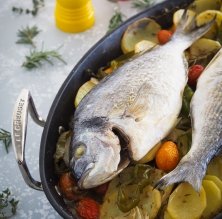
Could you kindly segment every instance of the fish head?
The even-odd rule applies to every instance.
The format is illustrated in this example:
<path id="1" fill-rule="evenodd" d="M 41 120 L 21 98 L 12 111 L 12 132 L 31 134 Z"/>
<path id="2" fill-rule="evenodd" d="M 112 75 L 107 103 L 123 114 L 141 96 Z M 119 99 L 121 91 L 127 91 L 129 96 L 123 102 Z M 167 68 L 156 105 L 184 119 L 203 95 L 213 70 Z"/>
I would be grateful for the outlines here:
<path id="1" fill-rule="evenodd" d="M 109 129 L 110 130 L 105 130 L 97 131 L 93 130 L 82 132 L 78 135 L 74 135 L 71 148 L 71 154 L 70 167 L 72 172 L 74 176 L 78 182 L 78 186 L 85 189 L 95 187 L 109 181 L 122 171 L 130 163 L 129 158 L 126 153 L 126 148 L 121 148 L 121 142 L 122 142 L 113 130 Z"/>

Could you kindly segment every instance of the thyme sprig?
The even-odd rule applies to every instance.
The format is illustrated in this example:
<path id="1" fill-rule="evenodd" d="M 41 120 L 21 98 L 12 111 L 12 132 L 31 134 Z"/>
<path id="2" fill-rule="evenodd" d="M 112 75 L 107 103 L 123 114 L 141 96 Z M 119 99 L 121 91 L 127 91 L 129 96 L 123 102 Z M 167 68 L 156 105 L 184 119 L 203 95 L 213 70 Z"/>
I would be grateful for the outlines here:
<path id="1" fill-rule="evenodd" d="M 109 32 L 110 32 L 118 27 L 123 21 L 123 17 L 124 15 L 118 10 L 116 10 L 114 14 L 111 18 L 109 22 L 108 31 Z"/>
<path id="2" fill-rule="evenodd" d="M 57 50 L 45 50 L 45 51 L 42 49 L 39 51 L 35 49 L 33 50 L 31 50 L 29 55 L 26 56 L 26 61 L 21 65 L 24 67 L 28 69 L 31 69 L 36 68 L 41 66 L 43 62 L 47 62 L 53 65 L 52 59 L 56 59 L 66 64 L 66 63 L 62 58 L 62 57 L 58 52 Z"/>
<path id="3" fill-rule="evenodd" d="M 15 42 L 18 44 L 29 44 L 33 46 L 34 48 L 35 46 L 35 45 L 33 41 L 33 38 L 38 35 L 40 31 L 36 25 L 35 25 L 31 27 L 27 26 L 26 28 L 23 28 L 19 30 L 18 31 L 17 35 L 19 38 L 20 39 Z"/>
<path id="4" fill-rule="evenodd" d="M 152 4 L 151 0 L 135 0 L 132 2 L 132 6 L 135 8 L 144 9 L 148 7 Z"/>
<path id="5" fill-rule="evenodd" d="M 8 153 L 8 149 L 11 143 L 11 136 L 10 132 L 7 131 L 1 128 L 0 129 L 0 141 L 2 141 L 5 147 L 6 152 Z"/>
<path id="6" fill-rule="evenodd" d="M 36 16 L 38 13 L 39 9 L 43 7 L 44 5 L 44 0 L 32 0 L 33 5 L 32 9 L 30 9 L 26 8 L 26 9 L 21 7 L 17 7 L 13 6 L 12 9 L 12 11 L 16 13 L 21 14 L 24 12 L 27 14 L 33 14 L 31 15 Z"/>
<path id="7" fill-rule="evenodd" d="M 17 208 L 17 204 L 18 206 L 19 201 L 11 197 L 11 193 L 9 189 L 8 188 L 5 190 L 1 192 L 3 193 L 0 193 L 0 219 L 5 219 L 10 217 L 16 214 Z"/>

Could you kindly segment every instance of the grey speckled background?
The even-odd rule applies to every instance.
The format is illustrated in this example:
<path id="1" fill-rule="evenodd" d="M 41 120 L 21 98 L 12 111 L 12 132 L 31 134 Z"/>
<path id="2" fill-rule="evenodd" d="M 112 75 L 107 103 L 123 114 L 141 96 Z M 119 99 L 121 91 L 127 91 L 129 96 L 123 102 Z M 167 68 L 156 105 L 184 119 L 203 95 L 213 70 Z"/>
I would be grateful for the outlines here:
<path id="1" fill-rule="evenodd" d="M 31 7 L 31 0 L 18 1 L 16 0 L 0 0 L 1 5 L 0 10 L 0 127 L 5 129 L 11 131 L 11 124 L 13 108 L 16 100 L 20 92 L 23 88 L 29 89 L 32 95 L 39 113 L 44 118 L 46 118 L 52 102 L 58 90 L 65 79 L 74 66 L 87 50 L 101 38 L 106 33 L 109 20 L 113 13 L 115 4 L 104 0 L 93 0 L 95 11 L 96 23 L 93 28 L 83 33 L 75 34 L 69 34 L 59 31 L 54 24 L 54 11 L 55 1 L 49 0 L 45 0 L 45 7 L 41 9 L 38 15 L 34 18 L 30 15 L 19 15 L 13 14 L 11 10 L 12 6 L 21 6 L 26 8 Z M 20 200 L 15 218 L 30 218 L 52 219 L 60 217 L 51 206 L 43 193 L 29 188 L 24 182 L 18 168 L 12 147 L 10 147 L 8 155 L 0 142 L 0 191 L 9 187 L 15 197 Z M 35 70 L 28 71 L 20 66 L 24 60 L 25 55 L 29 53 L 30 46 L 14 44 L 17 39 L 16 32 L 22 27 L 31 26 L 36 24 L 42 31 L 35 39 L 38 49 L 43 45 L 45 49 L 55 49 L 62 45 L 62 47 L 59 51 L 68 64 L 57 62 L 52 66 L 46 63 L 41 67 Z M 39 180 L 39 170 L 38 166 L 39 156 L 39 148 L 42 131 L 42 128 L 39 127 L 29 118 L 26 146 L 26 153 L 27 163 L 31 173 L 35 179 Z M 134 15 L 135 11 L 131 11 L 124 6 L 126 16 Z"/>

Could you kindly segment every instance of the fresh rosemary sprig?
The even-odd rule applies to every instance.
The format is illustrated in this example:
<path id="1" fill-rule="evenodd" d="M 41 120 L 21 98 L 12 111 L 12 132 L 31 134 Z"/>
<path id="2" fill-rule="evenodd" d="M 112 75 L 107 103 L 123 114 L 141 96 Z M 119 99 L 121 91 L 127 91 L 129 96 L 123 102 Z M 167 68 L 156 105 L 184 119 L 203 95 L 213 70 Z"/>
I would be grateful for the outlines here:
<path id="1" fill-rule="evenodd" d="M 17 36 L 19 37 L 19 40 L 15 43 L 20 44 L 29 44 L 33 46 L 34 48 L 35 46 L 35 45 L 33 41 L 33 38 L 38 35 L 40 31 L 37 26 L 28 27 L 28 26 L 25 28 L 21 28 L 23 29 L 18 30 Z"/>
<path id="2" fill-rule="evenodd" d="M 109 32 L 110 32 L 118 27 L 123 21 L 123 14 L 118 10 L 116 10 L 114 14 L 111 18 L 109 22 L 108 31 Z"/>
<path id="3" fill-rule="evenodd" d="M 8 149 L 11 143 L 11 136 L 10 132 L 7 131 L 1 128 L 0 129 L 0 141 L 2 141 L 5 147 L 6 152 L 8 153 Z"/>
<path id="4" fill-rule="evenodd" d="M 5 190 L 1 192 L 3 193 L 0 193 L 0 219 L 5 219 L 10 217 L 16 214 L 17 206 L 19 202 L 20 201 L 16 200 L 15 199 L 10 197 L 11 195 L 11 193 L 9 189 L 8 188 Z"/>
<path id="5" fill-rule="evenodd" d="M 31 69 L 39 67 L 42 65 L 42 62 L 47 62 L 53 65 L 53 63 L 51 59 L 57 59 L 65 64 L 67 63 L 62 59 L 62 56 L 56 51 L 58 50 L 46 50 L 44 51 L 43 49 L 39 51 L 35 49 L 33 50 L 31 50 L 29 55 L 27 56 L 26 57 L 26 61 L 21 65 L 24 67 L 28 69 Z"/>
<path id="6" fill-rule="evenodd" d="M 143 9 L 144 9 L 150 6 L 151 4 L 151 0 L 135 0 L 132 2 L 132 6 L 136 8 Z"/>
<path id="7" fill-rule="evenodd" d="M 12 11 L 16 13 L 21 14 L 24 12 L 27 14 L 33 14 L 31 15 L 36 16 L 40 8 L 44 6 L 44 0 L 32 0 L 33 6 L 33 8 L 31 9 L 26 9 L 19 7 L 12 6 L 14 7 L 12 7 Z"/>

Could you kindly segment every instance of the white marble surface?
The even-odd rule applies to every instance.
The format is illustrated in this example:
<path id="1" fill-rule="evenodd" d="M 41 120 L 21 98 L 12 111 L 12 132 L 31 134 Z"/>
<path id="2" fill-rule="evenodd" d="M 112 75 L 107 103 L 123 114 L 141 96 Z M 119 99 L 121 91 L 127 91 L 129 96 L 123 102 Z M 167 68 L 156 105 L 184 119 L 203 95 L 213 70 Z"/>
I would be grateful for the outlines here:
<path id="1" fill-rule="evenodd" d="M 87 51 L 93 45 L 106 33 L 109 21 L 117 5 L 106 0 L 92 0 L 95 10 L 96 23 L 91 29 L 85 32 L 77 34 L 69 34 L 61 32 L 55 27 L 54 20 L 54 11 L 55 1 L 51 0 L 45 0 L 45 7 L 41 9 L 36 17 L 29 15 L 16 15 L 11 10 L 12 6 L 22 6 L 26 8 L 31 6 L 31 0 L 18 1 L 16 0 L 0 0 L 0 96 L 0 127 L 5 129 L 11 132 L 11 124 L 13 108 L 16 100 L 20 92 L 23 88 L 29 89 L 32 95 L 38 111 L 43 118 L 46 118 L 53 100 L 58 90 L 63 82 L 77 62 Z M 43 219 L 54 219 L 61 218 L 52 207 L 43 193 L 29 188 L 23 180 L 16 162 L 12 146 L 9 149 L 8 155 L 0 142 L 0 192 L 8 187 L 15 197 L 20 200 L 17 213 L 14 218 Z M 54 65 L 44 64 L 39 68 L 29 71 L 21 67 L 26 55 L 30 50 L 30 46 L 15 44 L 17 37 L 17 30 L 27 26 L 37 25 L 41 31 L 34 41 L 36 42 L 37 48 L 41 48 L 43 44 L 45 49 L 56 49 L 61 46 L 60 52 L 68 65 L 56 61 Z M 39 180 L 39 151 L 42 128 L 38 127 L 29 117 L 26 145 L 26 155 L 27 163 L 31 173 L 35 179 Z M 131 9 L 129 4 L 125 6 L 122 1 L 119 6 L 128 18 L 137 12 Z"/>
<path id="2" fill-rule="evenodd" d="M 22 88 L 26 88 L 30 90 L 35 102 L 37 108 L 41 116 L 46 118 L 50 107 L 55 96 L 58 90 L 65 79 L 74 66 L 87 50 L 101 38 L 107 30 L 108 22 L 113 13 L 114 4 L 104 0 L 93 0 L 96 22 L 93 28 L 83 33 L 75 34 L 69 34 L 61 32 L 55 27 L 54 20 L 54 11 L 55 1 L 49 0 L 45 0 L 45 7 L 40 10 L 38 15 L 34 18 L 30 15 L 17 15 L 11 12 L 12 6 L 22 6 L 27 7 L 31 5 L 32 0 L 26 0 L 22 1 L 12 0 L 8 1 L 0 0 L 0 77 L 0 127 L 10 131 L 13 108 L 16 100 Z M 28 187 L 23 180 L 15 160 L 14 152 L 12 147 L 10 147 L 8 155 L 0 142 L 0 192 L 4 189 L 9 188 L 16 198 L 20 200 L 15 218 L 21 218 L 52 219 L 60 217 L 49 203 L 43 192 L 36 191 Z M 36 24 L 42 30 L 35 40 L 39 49 L 44 42 L 44 49 L 55 49 L 62 45 L 62 47 L 59 51 L 68 64 L 66 65 L 57 61 L 53 66 L 46 63 L 38 69 L 29 71 L 21 67 L 24 60 L 25 55 L 29 53 L 30 46 L 15 44 L 17 39 L 16 32 L 22 27 L 31 26 Z M 27 163 L 34 178 L 39 179 L 39 169 L 38 165 L 39 159 L 39 148 L 42 131 L 42 129 L 35 124 L 29 118 L 26 147 L 26 153 Z"/>

